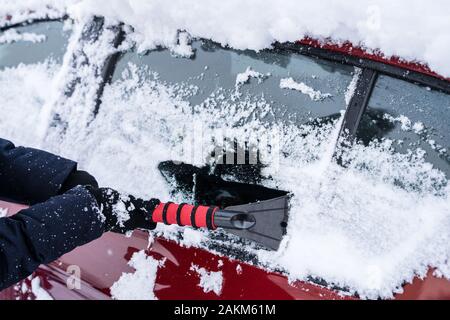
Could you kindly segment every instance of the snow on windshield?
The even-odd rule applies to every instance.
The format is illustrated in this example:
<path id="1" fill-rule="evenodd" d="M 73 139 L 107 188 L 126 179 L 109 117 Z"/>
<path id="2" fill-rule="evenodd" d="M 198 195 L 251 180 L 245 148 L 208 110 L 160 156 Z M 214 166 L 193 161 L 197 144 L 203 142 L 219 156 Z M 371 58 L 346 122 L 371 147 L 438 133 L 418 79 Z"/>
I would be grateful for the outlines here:
<path id="1" fill-rule="evenodd" d="M 5 31 L 3 34 L 0 35 L 0 44 L 7 43 L 9 43 L 19 41 L 28 41 L 33 43 L 42 42 L 46 39 L 45 35 L 33 33 L 20 33 L 16 31 L 18 30 L 13 29 Z"/>
<path id="2" fill-rule="evenodd" d="M 76 0 L 23 0 L 19 1 L 13 0 L 0 0 L 0 26 L 9 25 L 37 19 L 48 18 L 59 18 L 63 16 L 67 10 L 67 7 L 80 1 Z"/>
<path id="3" fill-rule="evenodd" d="M 331 94 L 323 93 L 319 91 L 314 90 L 314 89 L 302 82 L 297 82 L 292 78 L 284 78 L 286 79 L 281 79 L 280 84 L 280 88 L 284 89 L 297 90 L 308 96 L 314 101 L 319 101 L 328 98 L 332 96 Z"/>
<path id="4" fill-rule="evenodd" d="M 236 87 L 242 86 L 244 84 L 249 82 L 250 78 L 256 78 L 261 82 L 265 76 L 261 73 L 253 70 L 252 71 L 251 67 L 247 67 L 247 68 L 245 71 L 245 72 L 238 74 L 236 78 Z M 270 76 L 270 74 L 266 75 L 266 76 Z"/>
<path id="5" fill-rule="evenodd" d="M 363 298 L 389 298 L 416 275 L 425 276 L 429 267 L 437 268 L 436 274 L 450 278 L 450 187 L 446 175 L 426 162 L 424 153 L 417 149 L 405 154 L 395 153 L 388 140 L 366 146 L 357 144 L 342 156 L 347 167 L 341 167 L 331 161 L 341 121 L 337 119 L 319 126 L 310 124 L 299 125 L 277 122 L 266 124 L 253 114 L 255 110 L 269 113 L 273 105 L 262 96 L 227 97 L 228 91 L 220 90 L 195 106 L 186 101 L 189 95 L 195 95 L 195 89 L 182 81 L 172 84 L 162 80 L 157 72 L 131 64 L 127 65 L 121 77 L 106 87 L 99 112 L 88 125 L 78 117 L 91 108 L 92 95 L 82 96 L 77 92 L 58 109 L 58 116 L 64 120 L 64 131 L 49 120 L 47 135 L 41 140 L 34 135 L 35 123 L 41 118 L 39 110 L 49 96 L 55 96 L 51 84 L 56 72 L 50 62 L 21 66 L 0 71 L 2 116 L 0 122 L 0 132 L 17 143 L 41 147 L 78 161 L 81 169 L 86 169 L 96 176 L 100 183 L 143 197 L 158 197 L 164 201 L 170 200 L 170 188 L 157 169 L 159 161 L 192 159 L 193 150 L 184 142 L 197 134 L 195 124 L 189 132 L 180 123 L 201 124 L 204 142 L 224 132 L 228 138 L 239 138 L 257 142 L 259 138 L 276 134 L 279 138 L 279 158 L 264 168 L 264 175 L 274 177 L 263 184 L 293 192 L 288 233 L 277 253 L 250 248 L 265 266 L 284 270 L 292 280 L 316 277 L 359 294 Z M 178 227 L 159 226 L 156 232 L 177 240 Z M 205 247 L 206 236 L 194 236 L 189 230 L 190 245 Z M 273 37 L 261 37 L 253 33 L 255 49 L 272 42 Z M 224 37 L 222 41 L 245 47 L 252 46 L 247 38 L 239 44 L 236 39 Z M 142 45 L 151 46 L 165 39 L 146 38 L 142 32 Z M 106 13 L 116 14 L 115 10 L 126 2 L 113 1 Z M 162 17 L 168 17 L 170 6 L 160 3 Z M 206 157 L 198 157 L 188 162 L 204 166 Z M 86 77 L 86 85 L 95 86 L 97 79 Z M 122 10 L 133 16 L 134 10 Z M 193 27 L 194 35 L 203 35 Z M 120 296 L 119 284 L 114 291 Z M 291 39 L 287 35 L 280 40 Z M 150 279 L 152 274 L 143 274 Z"/>
<path id="6" fill-rule="evenodd" d="M 1 106 L 0 127 L 0 131 L 3 138 L 14 139 L 16 143 L 26 145 L 36 145 L 38 142 L 33 132 L 45 101 L 52 93 L 52 87 L 50 86 L 59 66 L 56 64 L 48 61 L 40 63 L 29 65 L 22 64 L 14 68 L 7 68 L 0 71 L 0 102 Z"/>

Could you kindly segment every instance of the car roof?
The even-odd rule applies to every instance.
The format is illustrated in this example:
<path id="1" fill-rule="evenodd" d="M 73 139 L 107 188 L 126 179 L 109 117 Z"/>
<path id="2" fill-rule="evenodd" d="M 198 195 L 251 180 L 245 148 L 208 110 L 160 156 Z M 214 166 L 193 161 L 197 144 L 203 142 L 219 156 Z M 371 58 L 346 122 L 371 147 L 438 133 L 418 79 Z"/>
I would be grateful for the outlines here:
<path id="1" fill-rule="evenodd" d="M 322 49 L 347 55 L 358 58 L 370 60 L 401 68 L 407 70 L 416 72 L 450 82 L 450 78 L 445 77 L 433 71 L 425 64 L 414 61 L 408 61 L 397 56 L 386 57 L 381 51 L 370 52 L 362 47 L 353 45 L 350 41 L 346 41 L 343 43 L 337 43 L 330 40 L 323 41 L 307 37 L 296 42 L 299 44 Z"/>
<path id="2" fill-rule="evenodd" d="M 365 59 L 386 64 L 406 70 L 413 71 L 445 81 L 450 83 L 450 79 L 431 70 L 428 65 L 415 61 L 409 61 L 397 56 L 386 57 L 381 51 L 377 50 L 370 52 L 362 47 L 353 45 L 349 40 L 342 43 L 335 42 L 329 39 L 324 41 L 315 39 L 310 37 L 306 37 L 297 41 L 298 44 L 309 46 L 314 48 L 318 48 L 347 55 L 358 58 Z M 24 22 L 11 25 L 6 25 L 1 27 L 4 29 L 20 26 L 24 24 L 30 23 L 30 21 L 24 21 Z M 44 22 L 54 20 L 58 20 L 58 18 L 54 19 L 42 18 L 44 19 L 36 19 L 32 22 Z M 6 22 L 12 20 L 12 16 L 8 15 L 5 18 Z M 59 18 L 64 20 L 67 16 Z"/>

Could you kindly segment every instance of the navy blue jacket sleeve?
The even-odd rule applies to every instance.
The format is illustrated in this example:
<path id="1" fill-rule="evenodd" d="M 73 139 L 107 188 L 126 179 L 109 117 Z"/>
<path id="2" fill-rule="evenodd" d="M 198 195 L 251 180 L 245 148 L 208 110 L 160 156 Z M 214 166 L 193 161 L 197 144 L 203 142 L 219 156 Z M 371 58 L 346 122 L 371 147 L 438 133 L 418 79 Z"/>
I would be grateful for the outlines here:
<path id="1" fill-rule="evenodd" d="M 21 211 L 12 217 L 0 218 L 0 290 L 8 287 L 27 277 L 42 264 L 47 264 L 57 259 L 64 254 L 101 236 L 105 230 L 105 224 L 104 219 L 100 212 L 96 201 L 90 193 L 83 187 L 79 186 L 62 195 L 54 197 L 45 202 Z"/>
<path id="2" fill-rule="evenodd" d="M 0 138 L 0 197 L 2 197 L 19 202 L 33 204 L 45 201 L 49 198 L 58 194 L 62 185 L 70 174 L 75 170 L 77 166 L 76 162 L 62 158 L 47 152 L 30 148 L 16 147 L 9 141 Z"/>

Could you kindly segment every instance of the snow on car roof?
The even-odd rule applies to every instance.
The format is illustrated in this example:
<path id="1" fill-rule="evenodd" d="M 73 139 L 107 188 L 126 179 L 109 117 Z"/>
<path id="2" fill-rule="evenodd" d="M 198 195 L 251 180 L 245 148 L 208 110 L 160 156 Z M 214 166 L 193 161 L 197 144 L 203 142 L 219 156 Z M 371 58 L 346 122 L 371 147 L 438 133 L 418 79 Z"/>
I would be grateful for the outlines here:
<path id="1" fill-rule="evenodd" d="M 73 16 L 81 19 L 92 14 L 101 15 L 111 19 L 123 22 L 133 27 L 135 38 L 141 50 L 151 49 L 157 46 L 172 47 L 176 44 L 179 30 L 185 30 L 193 37 L 207 38 L 237 49 L 246 49 L 259 50 L 270 47 L 275 41 L 296 41 L 307 36 L 320 40 L 330 39 L 337 44 L 348 41 L 369 51 L 379 50 L 387 57 L 396 56 L 405 60 L 427 64 L 431 70 L 446 78 L 450 77 L 450 64 L 447 54 L 450 44 L 450 19 L 448 19 L 450 4 L 445 0 L 426 1 L 420 0 L 379 1 L 365 0 L 355 2 L 343 0 L 333 1 L 325 1 L 289 0 L 282 3 L 268 0 L 240 0 L 218 1 L 198 0 L 193 3 L 180 0 L 168 1 L 158 0 L 142 2 L 127 0 L 116 0 L 105 2 L 90 0 L 29 0 L 23 1 L 1 0 L 0 17 L 12 16 L 16 19 L 25 12 L 47 16 L 67 11 Z"/>
<path id="2" fill-rule="evenodd" d="M 450 19 L 448 19 L 450 4 L 446 0 L 428 1 L 419 0 L 383 1 L 364 0 L 356 2 L 343 0 L 329 1 L 289 0 L 282 3 L 268 0 L 240 0 L 218 1 L 198 0 L 193 3 L 181 0 L 169 1 L 158 0 L 149 2 L 140 2 L 125 0 L 109 1 L 107 5 L 102 2 L 90 0 L 83 0 L 68 9 L 74 16 L 82 17 L 89 13 L 101 15 L 127 23 L 135 28 L 137 38 L 141 49 L 149 49 L 158 45 L 169 46 L 175 41 L 178 30 L 185 30 L 195 37 L 207 38 L 237 49 L 246 49 L 259 50 L 270 47 L 273 42 L 293 41 L 309 36 L 318 39 L 333 39 L 337 44 L 347 41 L 371 50 L 379 50 L 387 56 L 397 56 L 410 61 L 426 62 L 430 68 L 445 77 L 450 77 L 450 65 L 447 55 L 450 43 Z"/>

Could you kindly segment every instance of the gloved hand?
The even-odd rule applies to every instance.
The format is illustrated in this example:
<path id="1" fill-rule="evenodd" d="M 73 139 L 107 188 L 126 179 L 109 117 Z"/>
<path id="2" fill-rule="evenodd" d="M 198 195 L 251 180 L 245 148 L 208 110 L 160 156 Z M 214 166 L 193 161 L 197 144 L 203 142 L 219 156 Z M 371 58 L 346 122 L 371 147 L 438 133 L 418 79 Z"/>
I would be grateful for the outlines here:
<path id="1" fill-rule="evenodd" d="M 143 229 L 152 230 L 157 226 L 152 220 L 152 213 L 155 208 L 161 201 L 154 199 L 147 201 L 136 198 L 130 195 L 123 195 L 113 189 L 107 188 L 96 188 L 91 186 L 87 186 L 86 189 L 93 195 L 97 202 L 103 215 L 106 217 L 106 231 L 110 231 L 123 234 L 136 229 Z"/>
<path id="2" fill-rule="evenodd" d="M 87 186 L 89 185 L 93 187 L 98 188 L 98 184 L 95 178 L 87 172 L 85 171 L 74 170 L 68 177 L 62 186 L 60 190 L 60 194 L 62 194 L 70 190 L 79 185 L 83 186 Z"/>

